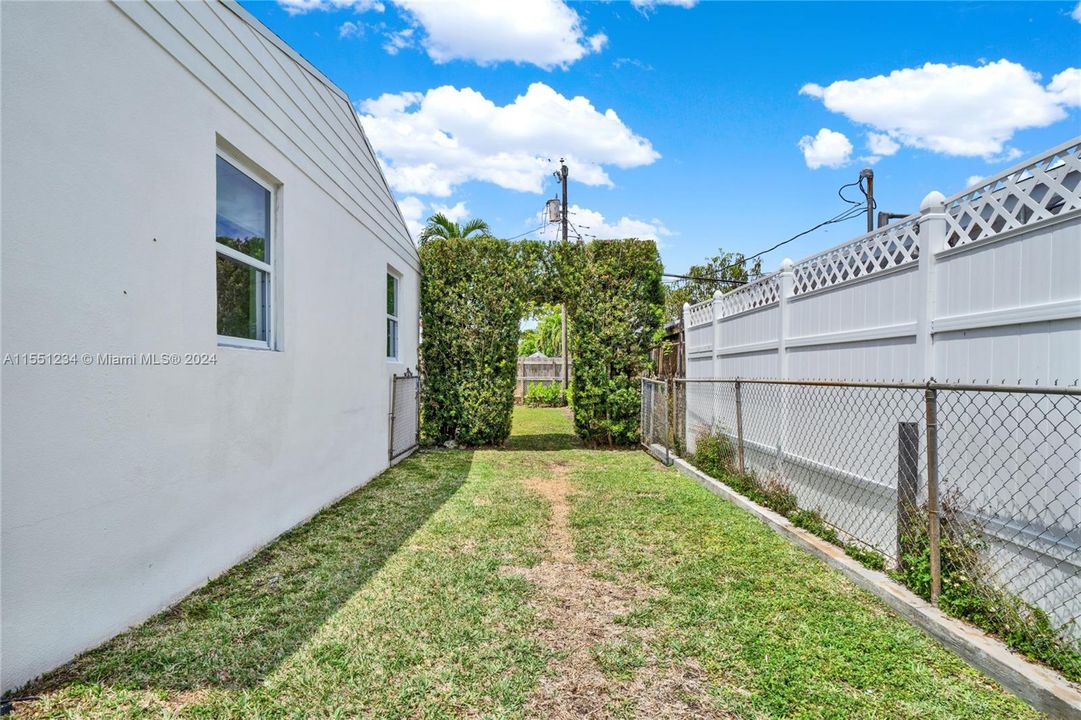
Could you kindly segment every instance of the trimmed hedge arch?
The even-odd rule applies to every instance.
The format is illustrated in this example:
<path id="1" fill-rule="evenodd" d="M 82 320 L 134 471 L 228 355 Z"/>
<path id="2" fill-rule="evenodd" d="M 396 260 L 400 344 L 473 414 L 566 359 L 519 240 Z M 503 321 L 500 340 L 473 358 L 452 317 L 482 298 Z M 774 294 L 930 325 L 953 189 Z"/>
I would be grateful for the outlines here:
<path id="1" fill-rule="evenodd" d="M 451 440 L 468 445 L 501 444 L 510 433 L 520 320 L 530 302 L 566 302 L 568 309 L 570 348 L 576 362 L 572 388 L 575 430 L 586 443 L 616 445 L 638 441 L 639 388 L 637 377 L 649 370 L 649 351 L 658 336 L 663 321 L 662 265 L 654 242 L 634 240 L 598 241 L 587 244 L 513 242 L 491 238 L 432 240 L 420 248 L 422 270 L 421 297 L 422 336 L 421 367 L 425 378 L 422 408 L 422 436 L 430 444 Z"/>

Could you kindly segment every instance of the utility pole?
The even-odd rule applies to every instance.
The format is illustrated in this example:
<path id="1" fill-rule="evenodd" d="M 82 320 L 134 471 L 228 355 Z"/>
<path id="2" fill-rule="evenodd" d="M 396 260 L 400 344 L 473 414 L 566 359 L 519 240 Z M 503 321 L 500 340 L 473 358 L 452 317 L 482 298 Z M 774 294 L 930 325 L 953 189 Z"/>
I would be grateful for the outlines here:
<path id="1" fill-rule="evenodd" d="M 870 168 L 865 168 L 860 171 L 860 178 L 867 180 L 867 185 L 865 193 L 867 204 L 866 219 L 867 233 L 874 231 L 874 212 L 875 208 L 874 195 L 874 171 Z"/>
<path id="2" fill-rule="evenodd" d="M 566 402 L 566 395 L 569 385 L 569 358 L 567 317 L 566 302 L 561 304 L 561 333 L 562 367 L 561 398 Z M 568 198 L 567 183 L 569 171 L 564 158 L 560 158 L 560 170 L 554 173 L 556 179 L 561 182 L 562 190 L 561 218 L 562 230 L 562 239 L 564 243 L 568 242 Z"/>
<path id="3" fill-rule="evenodd" d="M 569 170 L 565 163 L 563 158 L 560 159 L 561 167 L 558 176 L 561 182 L 562 188 L 562 213 L 561 217 L 562 225 L 562 238 L 563 242 L 568 242 L 568 225 L 569 221 L 568 216 L 568 197 L 567 182 Z"/>

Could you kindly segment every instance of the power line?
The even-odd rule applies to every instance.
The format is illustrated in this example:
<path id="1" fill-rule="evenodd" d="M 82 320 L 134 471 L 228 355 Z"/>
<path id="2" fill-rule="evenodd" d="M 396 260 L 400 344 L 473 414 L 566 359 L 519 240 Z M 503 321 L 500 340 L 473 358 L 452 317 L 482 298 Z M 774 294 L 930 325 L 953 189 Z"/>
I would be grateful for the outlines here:
<path id="1" fill-rule="evenodd" d="M 536 228 L 527 231 L 515 236 L 503 239 L 507 240 L 514 240 L 520 238 L 524 236 L 544 229 L 546 225 L 542 224 L 542 225 Z"/>
<path id="2" fill-rule="evenodd" d="M 582 233 L 576 225 L 568 220 L 569 225 L 573 230 L 577 240 L 582 241 L 583 239 Z"/>
<path id="3" fill-rule="evenodd" d="M 843 185 L 837 190 L 837 195 L 842 201 L 851 205 L 858 205 L 861 203 L 856 200 L 851 200 L 846 197 L 843 192 L 846 188 L 858 186 L 866 198 L 866 191 L 864 191 L 862 184 L 862 178 L 857 180 L 857 181 Z"/>
<path id="4" fill-rule="evenodd" d="M 702 281 L 729 282 L 728 280 L 719 276 L 731 269 L 742 266 L 749 261 L 757 259 L 797 239 L 825 226 L 846 221 L 861 216 L 867 209 L 866 204 L 850 200 L 843 195 L 843 189 L 859 185 L 866 198 L 866 193 L 863 189 L 862 179 L 842 186 L 838 190 L 839 197 L 851 206 L 835 216 L 798 233 L 762 251 L 720 268 L 713 277 L 706 277 L 694 278 L 687 276 L 680 276 L 668 275 L 672 277 L 680 277 Z"/>
<path id="5" fill-rule="evenodd" d="M 713 277 L 707 277 L 684 275 L 668 273 L 662 273 L 662 277 L 671 278 L 677 280 L 683 280 L 706 281 L 732 284 L 737 285 L 742 285 L 747 284 L 751 281 L 741 280 L 725 279 Z"/>

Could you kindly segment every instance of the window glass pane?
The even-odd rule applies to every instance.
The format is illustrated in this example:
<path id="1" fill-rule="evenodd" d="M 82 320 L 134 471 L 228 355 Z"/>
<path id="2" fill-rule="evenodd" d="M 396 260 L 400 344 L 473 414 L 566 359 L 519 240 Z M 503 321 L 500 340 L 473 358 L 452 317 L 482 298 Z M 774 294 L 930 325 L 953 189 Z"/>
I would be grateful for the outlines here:
<path id="1" fill-rule="evenodd" d="M 387 358 L 397 358 L 398 352 L 398 343 L 397 332 L 398 324 L 396 320 L 389 318 L 387 320 Z"/>
<path id="2" fill-rule="evenodd" d="M 266 341 L 268 281 L 266 273 L 219 254 L 217 258 L 217 329 L 218 335 Z"/>
<path id="3" fill-rule="evenodd" d="M 397 279 L 394 275 L 387 274 L 387 314 L 393 316 L 397 315 L 396 309 L 397 289 Z"/>
<path id="4" fill-rule="evenodd" d="M 270 236 L 271 202 L 271 192 L 221 157 L 217 156 L 216 176 L 217 180 L 217 192 L 216 231 L 217 241 L 252 257 L 270 263 L 270 250 L 268 240 Z"/>

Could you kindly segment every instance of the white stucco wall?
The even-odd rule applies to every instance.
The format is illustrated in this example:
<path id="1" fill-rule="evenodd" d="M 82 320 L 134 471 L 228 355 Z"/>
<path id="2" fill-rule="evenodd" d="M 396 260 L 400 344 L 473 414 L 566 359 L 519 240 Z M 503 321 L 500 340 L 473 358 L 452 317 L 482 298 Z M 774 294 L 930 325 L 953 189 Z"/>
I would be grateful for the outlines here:
<path id="1" fill-rule="evenodd" d="M 335 499 L 364 483 L 387 466 L 389 376 L 416 366 L 418 280 L 416 252 L 403 246 L 400 215 L 375 222 L 313 180 L 294 150 L 272 141 L 250 114 L 237 112 L 119 8 L 105 3 L 3 3 L 2 16 L 2 353 L 217 353 L 217 365 L 194 367 L 7 366 L 2 368 L 2 549 L 0 587 L 2 687 L 9 690 L 152 615 Z M 281 352 L 218 347 L 215 324 L 215 150 L 219 135 L 281 181 Z M 401 363 L 388 363 L 385 356 L 385 274 L 389 265 L 401 272 Z"/>

